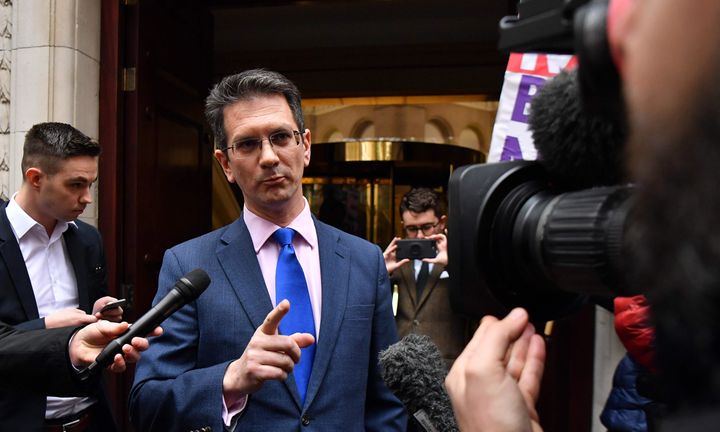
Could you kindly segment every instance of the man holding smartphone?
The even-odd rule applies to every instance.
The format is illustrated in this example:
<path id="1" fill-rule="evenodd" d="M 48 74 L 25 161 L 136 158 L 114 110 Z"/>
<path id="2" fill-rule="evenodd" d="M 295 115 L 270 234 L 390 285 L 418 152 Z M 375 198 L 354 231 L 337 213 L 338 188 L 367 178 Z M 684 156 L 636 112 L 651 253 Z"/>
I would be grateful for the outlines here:
<path id="1" fill-rule="evenodd" d="M 473 329 L 470 322 L 451 311 L 449 299 L 449 275 L 446 270 L 448 261 L 447 252 L 447 239 L 444 233 L 447 220 L 444 210 L 443 202 L 435 191 L 425 188 L 412 188 L 401 200 L 399 208 L 406 239 L 394 238 L 384 252 L 385 263 L 392 282 L 398 289 L 398 301 L 396 320 L 399 337 L 412 333 L 428 335 L 439 348 L 448 368 L 460 353 L 471 335 Z M 423 244 L 426 239 L 434 242 L 436 255 L 431 256 L 432 249 Z"/>
<path id="2" fill-rule="evenodd" d="M 122 307 L 101 310 L 106 304 L 118 300 L 107 294 L 107 277 L 101 237 L 96 228 L 78 219 L 92 199 L 92 186 L 97 181 L 100 145 L 67 123 L 37 123 L 26 134 L 22 158 L 23 184 L 7 203 L 0 203 L 0 320 L 19 329 L 28 330 L 77 327 L 96 322 L 101 319 L 118 322 L 122 319 Z M 30 382 L 26 389 L 0 390 L 0 430 L 85 432 L 117 430 L 107 398 L 101 384 L 96 385 L 87 397 L 59 397 L 28 390 L 33 387 Z"/>

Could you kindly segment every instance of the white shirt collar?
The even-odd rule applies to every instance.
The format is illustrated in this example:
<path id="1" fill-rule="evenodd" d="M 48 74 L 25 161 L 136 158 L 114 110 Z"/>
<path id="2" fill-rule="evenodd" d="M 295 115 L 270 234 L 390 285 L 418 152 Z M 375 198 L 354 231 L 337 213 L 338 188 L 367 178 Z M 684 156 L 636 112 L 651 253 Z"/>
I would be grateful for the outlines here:
<path id="1" fill-rule="evenodd" d="M 17 193 L 14 193 L 6 208 L 6 213 L 12 229 L 15 235 L 18 240 L 22 239 L 33 227 L 38 226 L 44 229 L 41 224 L 34 220 L 15 200 Z M 58 220 L 58 221 L 51 237 L 62 234 L 67 230 L 70 225 L 77 227 L 76 223 L 74 221 L 68 222 Z"/>

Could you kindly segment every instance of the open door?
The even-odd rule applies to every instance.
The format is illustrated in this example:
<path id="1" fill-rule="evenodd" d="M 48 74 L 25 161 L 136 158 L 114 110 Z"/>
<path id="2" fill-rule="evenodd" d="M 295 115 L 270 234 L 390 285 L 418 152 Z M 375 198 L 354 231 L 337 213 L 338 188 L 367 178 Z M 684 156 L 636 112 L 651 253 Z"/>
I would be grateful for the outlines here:
<path id="1" fill-rule="evenodd" d="M 101 144 L 104 150 L 101 166 L 100 195 L 100 228 L 104 238 L 110 272 L 110 287 L 112 295 L 128 298 L 132 303 L 123 318 L 132 322 L 147 311 L 156 292 L 158 275 L 164 251 L 177 243 L 207 232 L 211 229 L 211 177 L 212 145 L 203 115 L 204 100 L 211 84 L 212 20 L 209 10 L 201 2 L 143 1 L 124 6 L 112 1 L 103 1 L 103 62 L 101 74 Z M 112 383 L 116 397 L 115 406 L 121 430 L 131 430 L 127 420 L 126 403 L 133 374 L 127 373 Z"/>

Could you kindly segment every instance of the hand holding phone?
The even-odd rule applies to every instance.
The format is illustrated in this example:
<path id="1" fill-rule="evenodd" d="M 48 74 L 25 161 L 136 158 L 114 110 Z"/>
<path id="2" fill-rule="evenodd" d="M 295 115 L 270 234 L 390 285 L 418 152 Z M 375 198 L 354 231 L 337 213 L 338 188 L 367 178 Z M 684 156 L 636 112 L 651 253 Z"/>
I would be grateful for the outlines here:
<path id="1" fill-rule="evenodd" d="M 437 254 L 436 244 L 435 240 L 429 239 L 403 239 L 396 242 L 397 247 L 396 254 L 396 259 L 399 261 L 406 258 L 412 259 L 435 258 Z"/>
<path id="2" fill-rule="evenodd" d="M 127 300 L 123 298 L 116 301 L 113 301 L 106 304 L 101 308 L 99 312 L 102 313 L 114 308 L 123 307 L 127 305 Z"/>

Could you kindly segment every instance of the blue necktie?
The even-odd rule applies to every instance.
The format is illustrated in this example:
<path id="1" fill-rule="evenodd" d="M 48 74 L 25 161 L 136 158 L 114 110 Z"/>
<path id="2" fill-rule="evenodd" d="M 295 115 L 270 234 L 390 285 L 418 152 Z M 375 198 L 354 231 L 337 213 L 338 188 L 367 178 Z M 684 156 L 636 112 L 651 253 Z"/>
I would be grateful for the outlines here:
<path id="1" fill-rule="evenodd" d="M 315 328 L 312 307 L 304 274 L 292 245 L 292 241 L 295 231 L 290 228 L 280 228 L 274 232 L 273 237 L 281 247 L 278 259 L 276 273 L 276 304 L 287 298 L 291 305 L 289 313 L 282 319 L 279 328 L 281 334 L 288 335 L 299 332 L 304 333 L 309 333 L 315 336 Z M 293 372 L 302 404 L 304 404 L 307 388 L 314 358 L 316 343 L 301 349 L 301 360 L 295 366 Z"/>

